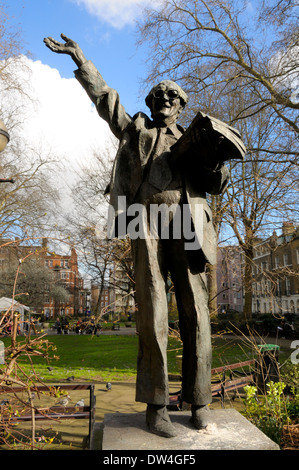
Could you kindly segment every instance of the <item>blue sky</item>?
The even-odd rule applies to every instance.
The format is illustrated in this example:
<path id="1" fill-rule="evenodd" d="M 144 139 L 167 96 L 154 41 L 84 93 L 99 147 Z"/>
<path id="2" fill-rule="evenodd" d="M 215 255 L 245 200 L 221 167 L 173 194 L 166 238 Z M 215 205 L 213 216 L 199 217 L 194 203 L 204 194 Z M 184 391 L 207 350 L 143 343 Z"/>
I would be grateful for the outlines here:
<path id="1" fill-rule="evenodd" d="M 145 7 L 147 0 L 14 0 L 4 2 L 11 17 L 11 22 L 20 25 L 24 42 L 24 50 L 28 49 L 32 56 L 33 60 L 39 60 L 44 64 L 57 69 L 63 78 L 72 78 L 75 65 L 69 56 L 55 54 L 45 47 L 42 39 L 47 36 L 51 36 L 59 40 L 62 32 L 79 43 L 87 58 L 92 60 L 110 86 L 116 88 L 127 111 L 132 114 L 144 108 L 143 96 L 140 96 L 140 83 L 145 76 L 145 66 L 146 56 L 143 50 L 136 50 L 136 33 L 134 23 L 135 18 L 141 10 L 140 4 Z"/>

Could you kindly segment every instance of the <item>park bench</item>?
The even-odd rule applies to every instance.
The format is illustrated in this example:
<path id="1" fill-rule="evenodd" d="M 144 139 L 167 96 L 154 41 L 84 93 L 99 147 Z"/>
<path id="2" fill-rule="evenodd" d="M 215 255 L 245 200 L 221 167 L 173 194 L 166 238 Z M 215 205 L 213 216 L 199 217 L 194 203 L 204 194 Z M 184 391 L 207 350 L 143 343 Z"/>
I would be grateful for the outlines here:
<path id="1" fill-rule="evenodd" d="M 113 323 L 112 328 L 112 330 L 120 330 L 120 324 L 118 323 Z"/>
<path id="2" fill-rule="evenodd" d="M 39 409 L 34 407 L 34 420 L 46 420 L 77 419 L 89 419 L 89 431 L 87 439 L 86 446 L 90 448 L 92 435 L 95 419 L 95 412 L 96 398 L 94 392 L 94 384 L 61 384 L 63 385 L 37 386 L 33 386 L 30 391 L 38 392 L 49 391 L 49 388 L 53 389 L 69 391 L 80 390 L 89 390 L 89 405 L 81 407 L 69 406 L 54 406 L 47 408 L 41 408 Z M 11 416 L 3 414 L 0 417 L 0 424 L 9 421 L 13 422 L 28 421 L 32 421 L 32 414 L 30 413 Z M 17 393 L 28 390 L 24 387 L 16 387 L 0 386 L 0 394 L 7 393 Z"/>
<path id="3" fill-rule="evenodd" d="M 220 378 L 212 380 L 211 386 L 212 392 L 212 396 L 219 396 L 221 399 L 221 404 L 223 408 L 224 402 L 225 393 L 233 391 L 235 392 L 239 389 L 243 389 L 247 385 L 255 383 L 256 369 L 255 365 L 256 361 L 253 359 L 247 361 L 231 364 L 217 368 L 211 369 L 212 376 L 222 374 Z M 244 368 L 248 368 L 249 366 L 249 371 L 244 371 Z"/>
<path id="4" fill-rule="evenodd" d="M 236 393 L 237 389 L 242 389 L 246 386 L 256 382 L 256 362 L 255 359 L 236 363 L 212 369 L 211 372 L 212 377 L 211 386 L 212 396 L 219 396 L 221 400 L 221 406 L 224 407 L 224 402 L 225 394 L 232 391 Z M 170 393 L 169 400 L 169 404 L 168 408 L 174 410 L 179 410 L 183 408 L 183 403 L 181 397 L 181 391 Z M 182 377 L 179 375 L 169 375 L 169 381 L 181 381 Z"/>

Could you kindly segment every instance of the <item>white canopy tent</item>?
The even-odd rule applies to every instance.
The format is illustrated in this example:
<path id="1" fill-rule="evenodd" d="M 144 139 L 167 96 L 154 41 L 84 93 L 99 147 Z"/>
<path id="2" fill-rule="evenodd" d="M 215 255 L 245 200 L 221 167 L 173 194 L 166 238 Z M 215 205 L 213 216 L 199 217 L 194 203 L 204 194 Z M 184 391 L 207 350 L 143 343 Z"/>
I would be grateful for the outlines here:
<path id="1" fill-rule="evenodd" d="M 3 298 L 0 298 L 0 312 L 5 312 L 9 309 L 13 310 L 11 311 L 16 311 L 20 313 L 20 324 L 21 330 L 23 330 L 24 320 L 24 315 L 25 311 L 30 311 L 29 307 L 26 306 L 10 298 L 5 297 L 1 297 Z"/>

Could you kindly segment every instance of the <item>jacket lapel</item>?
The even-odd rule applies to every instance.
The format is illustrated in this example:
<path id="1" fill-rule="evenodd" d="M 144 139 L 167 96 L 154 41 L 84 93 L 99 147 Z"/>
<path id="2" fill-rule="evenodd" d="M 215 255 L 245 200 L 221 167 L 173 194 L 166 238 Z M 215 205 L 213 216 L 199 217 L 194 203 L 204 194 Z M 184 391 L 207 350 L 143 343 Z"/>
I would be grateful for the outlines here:
<path id="1" fill-rule="evenodd" d="M 153 151 L 158 134 L 157 128 L 153 127 L 154 128 L 141 128 L 139 135 L 139 144 L 138 142 L 139 148 L 140 161 L 141 165 L 143 171 Z"/>

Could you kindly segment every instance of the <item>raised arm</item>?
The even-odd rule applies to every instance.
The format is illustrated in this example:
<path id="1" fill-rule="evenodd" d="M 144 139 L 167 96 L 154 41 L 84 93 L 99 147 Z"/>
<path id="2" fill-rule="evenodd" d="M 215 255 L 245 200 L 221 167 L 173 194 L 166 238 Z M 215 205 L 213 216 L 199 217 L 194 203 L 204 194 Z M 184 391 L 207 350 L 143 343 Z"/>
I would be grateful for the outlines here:
<path id="1" fill-rule="evenodd" d="M 101 75 L 91 61 L 86 59 L 81 49 L 77 43 L 61 33 L 64 44 L 50 37 L 44 39 L 45 45 L 55 53 L 66 54 L 70 56 L 78 67 L 75 72 L 75 76 L 87 93 L 90 98 L 96 106 L 99 115 L 108 123 L 113 134 L 120 140 L 123 132 L 130 124 L 132 120 L 120 103 L 119 97 L 117 91 L 109 87 Z"/>

